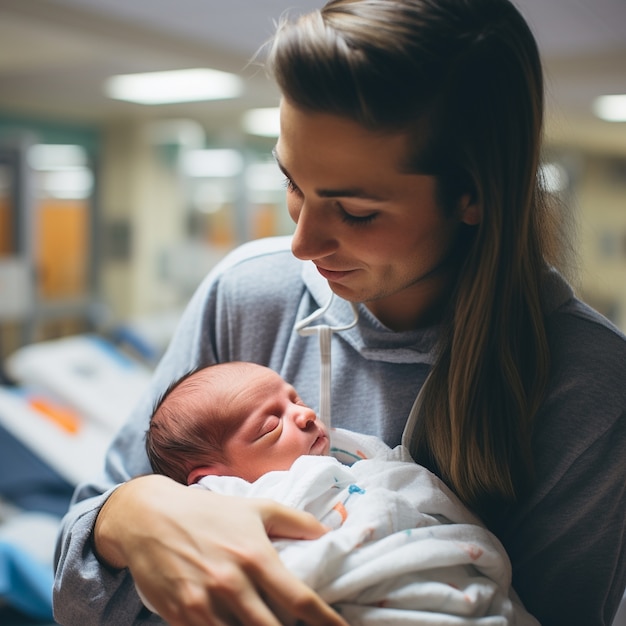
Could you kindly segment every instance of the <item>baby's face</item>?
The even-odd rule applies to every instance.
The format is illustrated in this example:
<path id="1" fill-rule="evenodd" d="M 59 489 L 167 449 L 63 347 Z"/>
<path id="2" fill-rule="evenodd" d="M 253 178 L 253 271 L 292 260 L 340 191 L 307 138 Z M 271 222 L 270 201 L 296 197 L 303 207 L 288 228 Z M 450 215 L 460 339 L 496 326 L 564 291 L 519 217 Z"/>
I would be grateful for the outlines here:
<path id="1" fill-rule="evenodd" d="M 224 446 L 229 468 L 233 474 L 251 482 L 269 471 L 289 469 L 295 460 L 302 455 L 328 455 L 330 446 L 327 429 L 317 418 L 316 413 L 301 401 L 295 389 L 269 368 L 257 367 L 249 380 L 240 380 L 242 390 L 233 395 L 231 400 L 234 413 L 246 415 L 237 431 L 231 437 Z"/>

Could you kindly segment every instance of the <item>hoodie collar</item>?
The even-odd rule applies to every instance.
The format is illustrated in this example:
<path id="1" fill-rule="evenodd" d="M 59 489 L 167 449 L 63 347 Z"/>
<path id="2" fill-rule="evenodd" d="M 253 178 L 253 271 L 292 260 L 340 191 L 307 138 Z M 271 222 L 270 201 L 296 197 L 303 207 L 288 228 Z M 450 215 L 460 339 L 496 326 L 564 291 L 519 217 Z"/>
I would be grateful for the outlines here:
<path id="1" fill-rule="evenodd" d="M 364 304 L 358 304 L 359 323 L 351 329 L 337 333 L 337 337 L 347 343 L 367 360 L 395 363 L 424 363 L 429 365 L 433 363 L 438 327 L 433 327 L 411 331 L 396 332 L 383 325 L 369 310 Z M 317 272 L 313 263 L 305 263 L 303 269 L 303 281 L 316 304 L 321 307 L 327 303 L 332 293 L 326 280 Z M 336 296 L 324 316 L 324 322 L 330 326 L 343 326 L 349 324 L 355 317 L 350 303 Z"/>
<path id="2" fill-rule="evenodd" d="M 439 326 L 433 326 L 418 330 L 397 332 L 390 329 L 380 322 L 363 303 L 358 304 L 359 322 L 355 327 L 337 334 L 337 337 L 346 342 L 364 358 L 368 360 L 395 363 L 422 363 L 430 365 L 434 362 Z M 572 288 L 558 271 L 551 267 L 545 273 L 542 288 L 542 306 L 546 317 L 574 297 Z M 328 301 L 332 293 L 326 280 L 317 271 L 313 263 L 307 261 L 303 266 L 302 275 L 304 283 L 318 307 L 324 306 Z M 355 318 L 351 304 L 339 297 L 335 297 L 324 317 L 325 323 L 331 326 L 343 326 L 348 324 Z"/>

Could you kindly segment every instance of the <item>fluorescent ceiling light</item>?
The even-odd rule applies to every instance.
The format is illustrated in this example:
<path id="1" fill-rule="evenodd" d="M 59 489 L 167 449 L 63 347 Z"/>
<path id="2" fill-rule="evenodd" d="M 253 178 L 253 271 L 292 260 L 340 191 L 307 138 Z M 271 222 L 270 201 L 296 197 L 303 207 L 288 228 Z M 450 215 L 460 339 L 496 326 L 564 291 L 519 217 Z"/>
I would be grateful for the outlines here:
<path id="1" fill-rule="evenodd" d="M 27 154 L 27 160 L 30 166 L 34 169 L 44 171 L 61 170 L 69 168 L 79 168 L 87 166 L 87 156 L 84 148 L 78 145 L 52 144 L 36 144 L 29 148 Z"/>
<path id="2" fill-rule="evenodd" d="M 278 167 L 276 163 L 272 162 L 266 163 L 253 163 L 248 166 L 245 177 L 248 188 L 254 191 L 280 191 L 284 194 L 285 188 L 285 177 Z"/>
<path id="3" fill-rule="evenodd" d="M 94 181 L 93 172 L 89 169 L 86 151 L 82 146 L 76 145 L 54 144 L 37 144 L 30 147 L 27 152 L 27 162 L 38 174 L 37 183 L 39 192 L 50 197 L 62 199 L 81 199 L 89 197 L 92 193 Z"/>
<path id="4" fill-rule="evenodd" d="M 599 97 L 594 101 L 593 106 L 594 113 L 600 118 L 606 121 L 615 122 L 626 122 L 626 94 L 620 95 L 607 95 Z"/>
<path id="5" fill-rule="evenodd" d="M 211 177 L 224 178 L 232 177 L 237 175 L 243 170 L 244 162 L 241 153 L 233 149 L 200 149 L 187 151 L 182 154 L 182 170 L 187 176 L 201 178 Z"/>
<path id="6" fill-rule="evenodd" d="M 46 194 L 52 197 L 60 199 L 77 200 L 89 197 L 92 191 L 94 179 L 93 174 L 90 169 L 77 167 L 77 168 L 60 171 L 50 171 L 42 173 L 40 182 L 41 190 Z"/>
<path id="7" fill-rule="evenodd" d="M 242 125 L 246 133 L 254 135 L 268 137 L 278 137 L 280 129 L 279 108 L 266 108 L 252 109 L 246 112 L 242 120 Z"/>
<path id="8" fill-rule="evenodd" d="M 196 68 L 173 71 L 165 71 L 113 76 L 106 81 L 105 90 L 108 96 L 112 98 L 148 105 L 166 104 L 171 103 L 225 99 L 238 97 L 243 92 L 243 81 L 236 75 L 206 68 Z"/>
<path id="9" fill-rule="evenodd" d="M 213 214 L 218 212 L 226 205 L 235 201 L 235 193 L 231 186 L 226 186 L 222 183 L 206 181 L 198 185 L 193 195 L 194 205 L 196 209 L 201 213 L 208 214 Z"/>

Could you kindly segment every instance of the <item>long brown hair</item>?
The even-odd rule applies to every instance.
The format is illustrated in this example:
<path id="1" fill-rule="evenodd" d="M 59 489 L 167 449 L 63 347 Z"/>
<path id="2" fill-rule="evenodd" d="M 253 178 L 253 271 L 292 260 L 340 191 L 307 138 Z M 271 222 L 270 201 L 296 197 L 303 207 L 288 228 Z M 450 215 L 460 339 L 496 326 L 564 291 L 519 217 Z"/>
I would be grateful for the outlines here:
<path id="1" fill-rule="evenodd" d="M 468 194 L 481 210 L 481 224 L 463 230 L 462 259 L 449 309 L 443 321 L 437 357 L 420 397 L 420 417 L 410 449 L 415 459 L 437 471 L 466 503 L 485 516 L 493 504 L 516 500 L 533 482 L 531 440 L 533 420 L 544 393 L 549 372 L 549 352 L 540 297 L 542 276 L 552 259 L 546 221 L 549 216 L 538 179 L 543 113 L 543 77 L 536 41 L 523 18 L 509 0 L 331 0 L 322 9 L 293 20 L 282 20 L 267 52 L 267 67 L 288 101 L 306 110 L 341 115 L 375 131 L 405 131 L 413 136 L 413 153 L 407 156 L 411 171 L 436 175 L 443 210 L 454 211 L 462 194 Z"/>

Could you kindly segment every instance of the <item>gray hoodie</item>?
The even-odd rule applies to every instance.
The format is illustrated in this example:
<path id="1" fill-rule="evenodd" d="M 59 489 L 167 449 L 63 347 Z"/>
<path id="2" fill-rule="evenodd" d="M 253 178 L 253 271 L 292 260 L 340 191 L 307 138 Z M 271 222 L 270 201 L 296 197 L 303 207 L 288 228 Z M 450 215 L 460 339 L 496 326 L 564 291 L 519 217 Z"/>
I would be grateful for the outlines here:
<path id="1" fill-rule="evenodd" d="M 560 275 L 552 271 L 545 280 L 544 306 L 552 355 L 552 374 L 547 396 L 537 416 L 533 445 L 537 482 L 529 496 L 505 512 L 497 533 L 512 559 L 514 587 L 529 611 L 544 625 L 609 626 L 626 585 L 625 524 L 626 508 L 626 338 L 603 317 L 578 300 Z M 144 447 L 144 437 L 155 400 L 173 380 L 198 365 L 235 360 L 251 361 L 269 366 L 294 385 L 305 403 L 318 410 L 320 399 L 320 344 L 315 338 L 294 332 L 295 324 L 329 302 L 330 288 L 311 263 L 301 262 L 291 255 L 289 237 L 253 241 L 234 251 L 207 276 L 188 305 L 170 345 L 155 373 L 149 390 L 118 435 L 108 454 L 105 474 L 77 488 L 58 542 L 54 602 L 56 619 L 64 625 L 103 624 L 119 626 L 160 622 L 143 610 L 128 571 L 112 571 L 99 565 L 89 541 L 98 510 L 116 485 L 150 470 Z M 383 326 L 364 306 L 358 305 L 358 324 L 332 336 L 332 392 L 331 415 L 333 425 L 380 437 L 391 447 L 400 443 L 413 403 L 428 373 L 438 332 L 437 327 L 398 333 Z M 321 321 L 330 326 L 347 326 L 355 319 L 351 305 L 336 296 Z"/>

